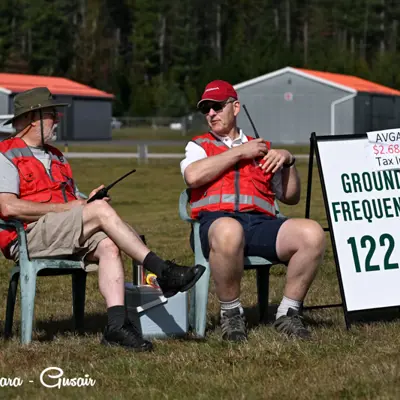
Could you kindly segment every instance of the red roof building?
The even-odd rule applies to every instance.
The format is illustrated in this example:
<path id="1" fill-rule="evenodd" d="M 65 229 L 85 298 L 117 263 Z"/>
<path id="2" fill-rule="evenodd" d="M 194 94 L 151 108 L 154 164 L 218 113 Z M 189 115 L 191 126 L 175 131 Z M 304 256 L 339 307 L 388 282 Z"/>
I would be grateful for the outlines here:
<path id="1" fill-rule="evenodd" d="M 297 68 L 297 70 L 304 73 L 309 75 L 323 80 L 350 88 L 360 92 L 374 93 L 386 95 L 400 95 L 400 91 L 354 76 L 335 73 L 317 71 Z"/>
<path id="2" fill-rule="evenodd" d="M 59 77 L 30 75 L 3 73 L 0 73 L 0 88 L 16 93 L 28 90 L 34 87 L 47 87 L 55 95 L 67 95 L 85 97 L 114 98 L 113 95 L 66 78 Z"/>
<path id="3" fill-rule="evenodd" d="M 63 140 L 100 140 L 111 139 L 112 100 L 114 99 L 114 95 L 62 77 L 28 75 L 4 73 L 0 73 L 0 114 L 13 114 L 13 103 L 12 98 L 16 94 L 35 87 L 47 87 L 52 93 L 56 99 L 70 104 L 71 106 L 65 109 L 63 117 L 58 125 L 57 132 L 58 139 Z"/>
<path id="4" fill-rule="evenodd" d="M 256 125 L 261 132 L 263 137 L 277 143 L 308 143 L 311 131 L 321 135 L 353 134 L 400 127 L 400 90 L 386 86 L 354 76 L 297 68 L 287 67 L 235 85 L 241 103 L 246 104 Z M 239 125 L 247 132 L 252 133 L 252 127 L 243 112 L 239 116 Z"/>

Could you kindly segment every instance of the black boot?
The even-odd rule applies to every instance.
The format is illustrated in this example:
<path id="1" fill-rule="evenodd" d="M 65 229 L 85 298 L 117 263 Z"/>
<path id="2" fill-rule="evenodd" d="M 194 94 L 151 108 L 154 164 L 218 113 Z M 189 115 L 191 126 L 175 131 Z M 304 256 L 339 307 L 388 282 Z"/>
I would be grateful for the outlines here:
<path id="1" fill-rule="evenodd" d="M 180 291 L 180 292 L 184 292 L 188 290 L 193 287 L 203 274 L 206 268 L 201 265 L 197 265 L 193 267 L 189 267 L 181 266 L 177 264 L 172 261 L 167 260 L 166 263 L 168 265 L 167 269 L 162 272 L 162 275 L 157 277 L 157 281 L 159 285 L 162 290 L 165 297 L 168 298 L 173 296 Z"/>
<path id="2" fill-rule="evenodd" d="M 126 321 L 122 327 L 112 327 L 109 325 L 106 326 L 104 333 L 103 338 L 101 342 L 103 345 L 114 346 L 120 346 L 136 352 L 153 351 L 153 346 L 151 342 L 143 339 L 141 332 L 130 322 Z"/>

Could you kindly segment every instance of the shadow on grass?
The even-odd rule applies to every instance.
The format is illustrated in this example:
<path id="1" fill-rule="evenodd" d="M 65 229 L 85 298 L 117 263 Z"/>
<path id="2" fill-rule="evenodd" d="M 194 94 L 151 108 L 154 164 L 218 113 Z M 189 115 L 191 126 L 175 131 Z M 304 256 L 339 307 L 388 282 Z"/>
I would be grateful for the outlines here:
<path id="1" fill-rule="evenodd" d="M 74 320 L 72 316 L 70 318 L 57 320 L 36 320 L 34 323 L 34 328 L 33 339 L 41 342 L 52 341 L 56 336 L 63 335 L 80 334 L 81 336 L 102 333 L 107 323 L 107 315 L 105 314 L 95 313 L 97 314 L 86 314 L 84 321 L 84 331 L 79 332 L 74 329 Z M 15 319 L 13 324 L 12 337 L 19 338 L 21 334 L 21 325 L 19 319 Z M 5 321 L 1 321 L 0 339 L 4 339 L 4 331 Z"/>
<path id="2" fill-rule="evenodd" d="M 269 325 L 273 323 L 278 306 L 277 304 L 269 304 L 267 314 L 268 314 L 266 322 L 260 322 L 259 310 L 257 305 L 250 307 L 244 307 L 244 312 L 247 324 L 248 329 L 250 330 L 260 325 Z M 219 328 L 220 324 L 220 318 L 219 314 L 215 314 L 210 317 L 210 321 L 207 325 L 207 330 L 212 331 Z"/>
<path id="3" fill-rule="evenodd" d="M 275 316 L 279 305 L 277 304 L 269 304 L 268 307 L 267 321 L 261 322 L 259 316 L 259 310 L 257 305 L 250 307 L 244 307 L 244 311 L 248 328 L 250 330 L 255 328 L 261 325 L 272 325 L 275 320 Z M 315 327 L 331 328 L 337 325 L 337 322 L 333 321 L 329 318 L 325 319 L 319 315 L 313 315 L 313 310 L 306 310 L 304 314 L 304 318 L 307 325 Z M 219 314 L 211 315 L 210 321 L 207 325 L 207 330 L 212 331 L 219 328 L 220 324 L 220 319 Z M 322 311 L 323 309 L 318 310 Z"/>
<path id="4" fill-rule="evenodd" d="M 42 320 L 36 321 L 35 328 L 37 335 L 36 339 L 40 342 L 46 342 L 54 340 L 55 336 L 76 334 L 83 335 L 95 335 L 102 333 L 107 323 L 107 315 L 102 313 L 97 313 L 93 314 L 85 314 L 84 329 L 81 333 L 74 330 L 74 321 L 72 317 L 67 319 L 55 320 Z M 393 307 L 384 309 L 355 312 L 349 314 L 349 319 L 353 325 L 372 324 L 378 322 L 389 322 L 400 321 L 400 307 Z M 260 322 L 258 306 L 246 307 L 244 309 L 246 319 L 249 331 L 261 325 L 272 325 L 278 306 L 277 304 L 269 304 L 268 309 L 268 318 L 266 322 Z M 325 319 L 320 315 L 316 318 L 313 317 L 313 311 L 309 310 L 305 312 L 305 318 L 307 325 L 314 327 L 332 328 L 338 324 L 334 321 L 329 318 Z M 220 328 L 220 319 L 219 314 L 215 314 L 210 317 L 206 330 L 210 332 Z M 178 337 L 172 339 L 183 341 L 206 342 L 207 338 L 197 338 L 190 331 L 187 335 Z M 13 331 L 13 337 L 19 337 L 20 333 L 20 324 L 18 322 Z M 4 330 L 0 329 L 0 339 L 4 339 Z M 4 329 L 4 321 L 1 321 L 1 325 Z"/>
<path id="5" fill-rule="evenodd" d="M 378 322 L 392 322 L 400 320 L 400 307 L 393 307 L 373 310 L 361 311 L 353 312 L 349 313 L 349 319 L 352 324 L 357 325 Z"/>
<path id="6" fill-rule="evenodd" d="M 86 314 L 84 321 L 84 328 L 81 332 L 74 329 L 74 321 L 73 317 L 65 319 L 55 320 L 36 320 L 34 331 L 33 340 L 40 342 L 51 342 L 58 336 L 66 336 L 77 335 L 81 336 L 102 334 L 107 323 L 107 315 L 102 313 L 97 313 L 93 314 Z M 207 338 L 196 338 L 190 331 L 185 335 L 180 335 L 175 337 L 171 335 L 167 339 L 182 341 L 205 342 Z M 20 338 L 20 323 L 16 321 L 13 331 L 13 338 Z M 0 335 L 0 339 L 4 338 L 4 330 L 1 328 Z M 3 328 L 5 322 L 1 320 Z"/>
<path id="7" fill-rule="evenodd" d="M 105 314 L 95 313 L 97 314 L 85 314 L 84 325 L 84 329 L 81 333 L 74 330 L 74 321 L 73 317 L 65 319 L 55 320 L 37 320 L 35 326 L 35 330 L 38 334 L 37 340 L 41 342 L 52 341 L 56 336 L 73 334 L 88 335 L 94 335 L 102 333 L 107 323 L 107 315 Z M 258 306 L 244 308 L 247 323 L 250 330 L 260 325 Z M 206 331 L 213 331 L 219 328 L 219 315 L 212 315 L 210 321 L 207 325 Z M 270 324 L 274 321 L 275 315 L 278 305 L 274 304 L 270 304 L 268 308 L 268 319 L 266 324 Z M 206 341 L 206 338 L 198 338 L 189 332 L 186 336 L 177 338 L 175 339 L 179 340 L 201 342 Z M 19 334 L 19 324 L 17 329 L 14 328 L 14 336 Z M 3 336 L 3 332 L 1 332 L 0 337 Z"/>
<path id="8" fill-rule="evenodd" d="M 39 335 L 38 340 L 42 342 L 48 341 L 52 341 L 56 336 L 66 334 L 72 333 L 72 334 L 76 333 L 80 335 L 90 335 L 102 333 L 107 323 L 107 315 L 104 313 L 97 313 L 93 314 L 85 314 L 83 331 L 79 332 L 74 330 L 74 321 L 73 317 L 59 320 L 42 320 L 36 321 L 35 330 L 44 333 Z"/>

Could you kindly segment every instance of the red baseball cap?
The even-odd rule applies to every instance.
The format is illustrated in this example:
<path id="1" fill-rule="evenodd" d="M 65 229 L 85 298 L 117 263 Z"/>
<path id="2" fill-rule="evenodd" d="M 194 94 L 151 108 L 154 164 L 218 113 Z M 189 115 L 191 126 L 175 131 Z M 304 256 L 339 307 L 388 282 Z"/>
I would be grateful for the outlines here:
<path id="1" fill-rule="evenodd" d="M 237 93 L 231 84 L 225 81 L 221 80 L 215 80 L 207 84 L 200 100 L 197 105 L 198 108 L 203 101 L 211 101 L 222 102 L 226 100 L 231 97 L 237 101 L 238 97 Z"/>

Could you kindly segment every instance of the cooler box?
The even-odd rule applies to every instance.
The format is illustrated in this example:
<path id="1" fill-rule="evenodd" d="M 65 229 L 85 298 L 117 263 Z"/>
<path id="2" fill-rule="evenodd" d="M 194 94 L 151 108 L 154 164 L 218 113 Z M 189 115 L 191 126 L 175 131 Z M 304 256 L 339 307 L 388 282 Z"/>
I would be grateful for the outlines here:
<path id="1" fill-rule="evenodd" d="M 187 292 L 183 293 L 180 292 L 174 296 L 168 299 L 164 297 L 162 291 L 158 288 L 147 285 L 135 285 L 131 283 L 125 283 L 125 302 L 129 319 L 142 333 L 145 338 L 160 338 L 186 336 L 188 329 L 188 296 Z"/>

